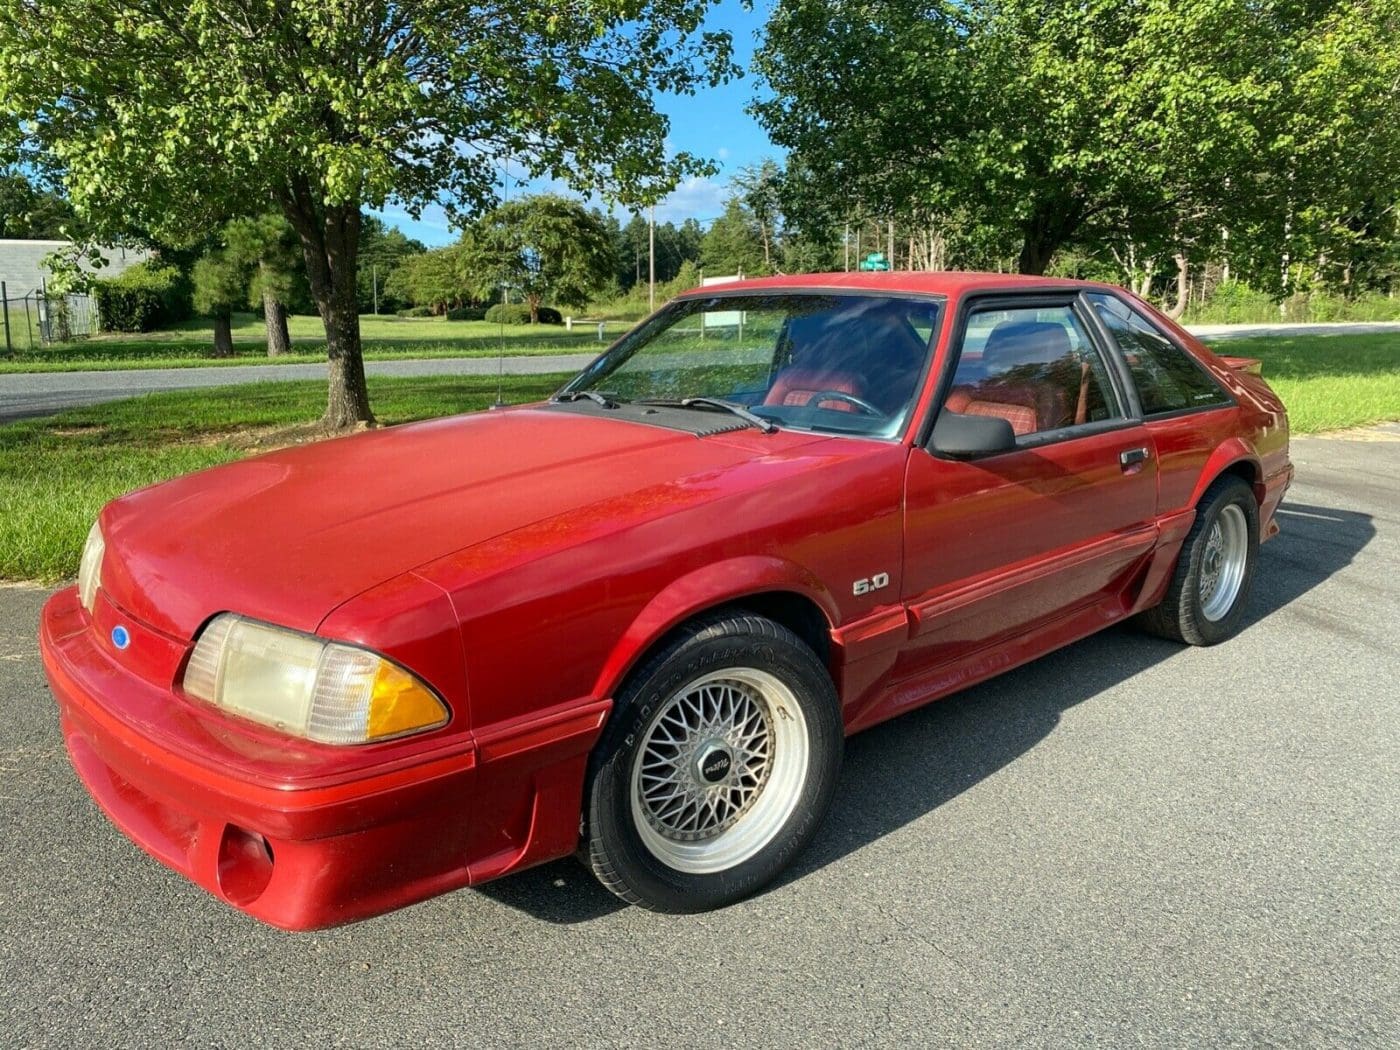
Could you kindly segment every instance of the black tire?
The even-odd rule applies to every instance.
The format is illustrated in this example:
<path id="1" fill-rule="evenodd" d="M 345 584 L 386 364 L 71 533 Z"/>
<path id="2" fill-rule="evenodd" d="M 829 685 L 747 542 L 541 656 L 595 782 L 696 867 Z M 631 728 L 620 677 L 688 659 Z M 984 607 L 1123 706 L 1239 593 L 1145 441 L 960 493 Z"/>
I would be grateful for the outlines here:
<path id="1" fill-rule="evenodd" d="M 1256 568 L 1259 537 L 1258 506 L 1250 485 L 1236 475 L 1224 475 L 1210 485 L 1198 503 L 1197 516 L 1187 536 L 1163 601 L 1159 605 L 1140 614 L 1136 621 L 1146 630 L 1163 637 L 1198 646 L 1215 645 L 1232 637 L 1241 629 Z M 1201 578 L 1212 531 L 1233 506 L 1238 508 L 1246 523 L 1243 572 L 1238 589 L 1227 611 L 1213 618 L 1206 615 L 1201 598 Z"/>
<path id="2" fill-rule="evenodd" d="M 809 647 L 788 629 L 739 608 L 702 617 L 679 630 L 674 638 L 647 659 L 618 694 L 616 708 L 594 754 L 586 797 L 586 824 L 582 856 L 603 885 L 628 902 L 664 913 L 695 913 L 721 907 L 747 897 L 773 880 L 811 840 L 831 801 L 841 763 L 844 737 L 837 695 L 828 672 Z M 764 778 L 738 821 L 757 817 L 764 805 L 776 830 L 765 841 L 761 824 L 747 824 L 755 851 L 725 869 L 698 873 L 679 868 L 656 851 L 675 848 L 666 842 L 650 847 L 665 836 L 653 828 L 639 828 L 637 813 L 652 814 L 640 794 L 634 807 L 634 775 L 639 778 L 642 755 L 653 758 L 656 750 L 644 751 L 656 727 L 691 686 L 733 669 L 737 675 L 754 671 L 778 680 L 785 689 L 763 724 L 770 730 L 767 769 L 778 769 L 778 721 L 801 724 L 805 733 L 806 760 L 802 776 L 785 775 L 781 782 L 796 785 L 789 792 L 773 787 L 781 781 L 776 773 Z M 741 826 L 737 824 L 702 841 L 685 844 L 708 849 Z M 699 771 L 707 760 L 700 758 L 686 768 Z M 797 712 L 787 712 L 788 698 L 797 705 Z M 762 796 L 771 789 L 773 798 L 764 803 Z"/>

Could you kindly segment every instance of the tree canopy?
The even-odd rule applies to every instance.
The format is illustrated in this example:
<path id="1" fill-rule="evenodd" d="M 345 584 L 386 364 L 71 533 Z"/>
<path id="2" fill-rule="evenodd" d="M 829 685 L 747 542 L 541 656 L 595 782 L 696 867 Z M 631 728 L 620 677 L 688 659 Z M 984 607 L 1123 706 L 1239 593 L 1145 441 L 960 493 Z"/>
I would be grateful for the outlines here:
<path id="1" fill-rule="evenodd" d="M 275 205 L 290 222 L 302 246 L 310 286 L 326 328 L 331 369 L 326 423 L 336 427 L 371 418 L 360 350 L 356 286 L 362 208 L 394 202 L 413 215 L 432 202 L 465 216 L 491 206 L 503 164 L 630 203 L 649 204 L 686 173 L 707 170 L 695 157 L 665 150 L 668 122 L 653 104 L 653 91 L 686 92 L 733 76 L 729 35 L 699 30 L 709 0 L 496 0 L 467 4 L 441 0 L 131 0 L 0 0 L 0 108 L 14 119 L 6 148 L 27 150 L 57 167 L 76 209 L 100 231 L 136 226 L 172 240 Z"/>
<path id="2" fill-rule="evenodd" d="M 728 199 L 724 212 L 713 221 L 702 242 L 701 257 L 705 273 L 712 275 L 734 275 L 757 276 L 771 271 L 765 262 L 765 247 L 760 223 L 738 193 Z"/>
<path id="3" fill-rule="evenodd" d="M 1014 230 L 1020 270 L 1041 273 L 1056 253 L 1091 231 L 1142 251 L 1185 254 L 1221 228 L 1299 226 L 1298 201 L 1321 201 L 1334 226 L 1377 192 L 1393 205 L 1397 176 L 1397 0 L 1142 0 L 1132 5 L 1110 0 L 1068 5 L 1052 0 L 866 0 L 779 0 L 755 63 L 771 91 L 752 107 L 775 141 L 789 150 L 788 209 L 809 223 L 935 215 L 955 217 L 961 234 L 976 241 Z M 1316 177 L 1325 171 L 1347 183 L 1341 197 Z M 1356 166 L 1381 164 L 1368 178 Z"/>
<path id="4" fill-rule="evenodd" d="M 57 239 L 75 236 L 78 231 L 77 217 L 70 203 L 55 191 L 35 184 L 29 176 L 19 171 L 5 171 L 0 168 L 0 238 L 29 239 Z"/>
<path id="5" fill-rule="evenodd" d="M 435 313 L 441 313 L 460 304 L 471 295 L 471 287 L 461 263 L 462 250 L 459 244 L 403 256 L 385 281 L 385 293 L 396 300 L 428 308 Z"/>
<path id="6" fill-rule="evenodd" d="M 479 298 L 486 299 L 501 290 L 521 296 L 530 307 L 532 324 L 538 321 L 539 307 L 546 301 L 583 307 L 613 275 L 616 266 L 612 242 L 600 217 L 575 200 L 550 194 L 522 197 L 499 206 L 465 231 L 462 243 L 461 267 Z"/>

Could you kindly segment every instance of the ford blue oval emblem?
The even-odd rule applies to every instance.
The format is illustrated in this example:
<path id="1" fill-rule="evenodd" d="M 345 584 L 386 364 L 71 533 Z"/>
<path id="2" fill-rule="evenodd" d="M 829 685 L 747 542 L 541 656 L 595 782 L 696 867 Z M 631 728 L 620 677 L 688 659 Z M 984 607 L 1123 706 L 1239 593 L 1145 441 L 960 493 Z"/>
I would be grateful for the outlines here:
<path id="1" fill-rule="evenodd" d="M 120 625 L 116 625 L 111 632 L 111 639 L 116 648 L 120 650 L 124 650 L 129 646 L 131 639 L 128 629 Z"/>

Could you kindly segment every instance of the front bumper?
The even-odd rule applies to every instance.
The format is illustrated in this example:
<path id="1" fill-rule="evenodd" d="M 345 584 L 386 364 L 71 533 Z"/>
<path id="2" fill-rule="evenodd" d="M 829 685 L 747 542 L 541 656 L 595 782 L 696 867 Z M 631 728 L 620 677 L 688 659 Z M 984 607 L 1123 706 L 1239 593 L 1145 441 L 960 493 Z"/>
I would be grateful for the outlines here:
<path id="1" fill-rule="evenodd" d="M 274 757 L 247 748 L 243 765 L 228 761 L 235 752 L 220 742 L 218 730 L 192 716 L 165 719 L 162 713 L 190 707 L 187 701 L 131 672 L 100 644 L 102 615 L 95 628 L 71 587 L 50 599 L 41 616 L 40 645 L 44 666 L 58 704 L 64 741 L 78 776 L 107 815 L 144 850 L 220 898 L 274 926 L 297 930 L 325 927 L 383 912 L 474 881 L 469 861 L 476 748 L 471 739 L 409 756 L 385 747 L 359 768 L 346 769 L 343 748 L 334 753 L 339 762 L 316 763 L 317 749 L 294 745 Z"/>

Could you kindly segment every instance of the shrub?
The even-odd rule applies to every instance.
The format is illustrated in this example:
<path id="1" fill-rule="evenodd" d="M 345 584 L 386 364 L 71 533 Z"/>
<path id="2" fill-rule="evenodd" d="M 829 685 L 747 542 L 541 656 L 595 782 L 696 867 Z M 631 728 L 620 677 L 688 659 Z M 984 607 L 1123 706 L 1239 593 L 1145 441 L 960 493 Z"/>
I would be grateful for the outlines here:
<path id="1" fill-rule="evenodd" d="M 488 308 L 483 319 L 494 324 L 517 325 L 524 325 L 530 323 L 530 312 L 528 306 L 523 304 L 496 304 Z"/>
<path id="2" fill-rule="evenodd" d="M 433 316 L 433 311 L 431 307 L 425 306 L 414 306 L 398 311 L 398 316 L 406 318 L 414 318 L 429 317 Z"/>
<path id="3" fill-rule="evenodd" d="M 450 321 L 480 321 L 485 319 L 487 312 L 486 307 L 458 307 L 447 311 L 446 318 Z"/>
<path id="4" fill-rule="evenodd" d="M 192 289 L 189 281 L 176 267 L 145 262 L 131 267 L 116 277 L 95 281 L 92 287 L 103 331 L 144 332 L 187 319 L 192 313 Z"/>
<path id="5" fill-rule="evenodd" d="M 531 319 L 529 306 L 525 304 L 495 304 L 485 311 L 484 320 L 496 324 L 519 325 L 529 324 Z M 538 319 L 540 324 L 563 325 L 563 317 L 558 309 L 541 305 L 538 309 Z"/>
<path id="6" fill-rule="evenodd" d="M 1193 323 L 1318 323 L 1344 321 L 1384 321 L 1400 319 L 1400 298 L 1391 298 L 1378 293 L 1369 293 L 1353 299 L 1325 291 L 1297 292 L 1280 301 L 1241 282 L 1231 281 L 1219 284 L 1206 303 L 1189 310 L 1187 320 Z"/>

